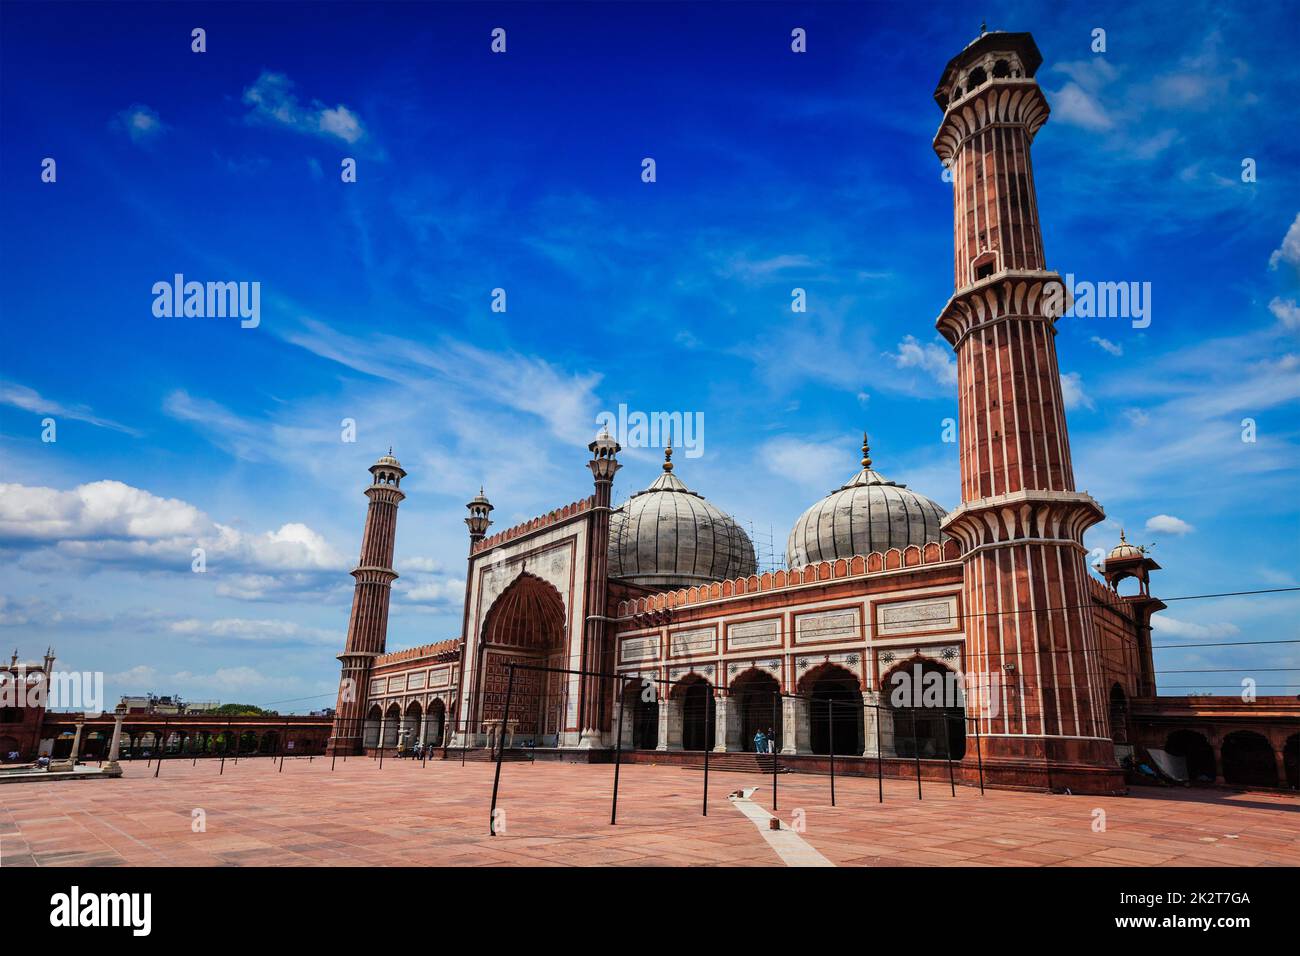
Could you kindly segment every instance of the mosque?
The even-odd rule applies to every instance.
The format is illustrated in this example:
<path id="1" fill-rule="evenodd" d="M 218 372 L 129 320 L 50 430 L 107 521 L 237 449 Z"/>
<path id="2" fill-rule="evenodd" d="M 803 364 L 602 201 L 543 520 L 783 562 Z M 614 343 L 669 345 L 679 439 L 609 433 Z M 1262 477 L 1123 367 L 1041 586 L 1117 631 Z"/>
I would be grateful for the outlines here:
<path id="1" fill-rule="evenodd" d="M 1164 749 L 1215 781 L 1249 770 L 1274 785 L 1294 775 L 1296 701 L 1263 697 L 1255 710 L 1231 699 L 1157 698 L 1150 617 L 1165 605 L 1149 591 L 1155 560 L 1123 539 L 1092 575 L 1083 533 L 1105 517 L 1101 505 L 1077 489 L 1054 342 L 1063 280 L 1046 266 L 1030 158 L 1030 146 L 1050 111 L 1035 76 L 1043 58 L 1029 33 L 987 32 L 946 64 L 934 95 L 943 115 L 933 146 L 954 182 L 954 290 L 935 321 L 957 359 L 961 501 L 951 511 L 878 469 L 864 435 L 858 471 L 799 515 L 788 535 L 784 569 L 759 573 L 754 544 L 734 518 L 690 488 L 667 452 L 659 477 L 615 508 L 612 493 L 621 446 L 604 431 L 589 444 L 590 494 L 489 537 L 493 505 L 482 491 L 468 503 L 468 561 L 462 637 L 394 653 L 384 652 L 397 516 L 405 471 L 390 451 L 370 468 L 369 502 L 330 747 L 352 753 L 419 742 L 483 755 L 493 743 L 565 760 L 623 760 L 692 764 L 707 750 L 724 764 L 766 766 L 754 751 L 757 733 L 770 738 L 785 767 L 823 770 L 833 750 L 841 771 L 959 777 L 998 786 L 1112 794 L 1127 788 L 1121 761 L 1137 742 Z M 914 691 L 917 685 L 961 689 L 933 701 Z"/>

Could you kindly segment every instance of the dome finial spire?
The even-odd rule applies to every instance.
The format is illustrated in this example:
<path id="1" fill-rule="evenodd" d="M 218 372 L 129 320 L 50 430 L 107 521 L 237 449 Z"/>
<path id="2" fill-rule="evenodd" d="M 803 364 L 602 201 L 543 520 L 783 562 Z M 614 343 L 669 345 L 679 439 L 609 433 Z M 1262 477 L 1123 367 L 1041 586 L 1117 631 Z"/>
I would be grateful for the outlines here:
<path id="1" fill-rule="evenodd" d="M 869 453 L 869 441 L 867 432 L 863 431 L 862 454 L 861 464 L 864 469 L 870 469 L 872 462 Z"/>
<path id="2" fill-rule="evenodd" d="M 673 465 L 671 460 L 673 451 L 671 444 L 671 440 L 670 439 L 665 448 L 665 458 L 663 466 L 663 471 L 666 473 L 671 473 L 673 469 Z"/>

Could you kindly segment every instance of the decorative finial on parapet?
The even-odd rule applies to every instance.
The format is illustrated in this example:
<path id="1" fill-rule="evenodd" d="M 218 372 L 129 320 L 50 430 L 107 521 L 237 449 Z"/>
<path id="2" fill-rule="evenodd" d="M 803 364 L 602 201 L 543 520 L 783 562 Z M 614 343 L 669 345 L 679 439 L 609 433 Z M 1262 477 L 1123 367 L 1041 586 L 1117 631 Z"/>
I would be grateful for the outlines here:
<path id="1" fill-rule="evenodd" d="M 673 451 L 670 441 L 665 450 L 665 460 L 663 466 L 663 471 L 666 473 L 671 473 L 673 469 L 673 465 L 671 460 Z"/>
<path id="2" fill-rule="evenodd" d="M 862 445 L 862 455 L 861 464 L 864 469 L 870 468 L 872 463 L 869 453 L 869 444 L 868 435 L 864 430 Z"/>
<path id="3" fill-rule="evenodd" d="M 987 33 L 987 29 L 986 22 L 982 20 L 980 28 L 980 32 L 981 36 Z"/>

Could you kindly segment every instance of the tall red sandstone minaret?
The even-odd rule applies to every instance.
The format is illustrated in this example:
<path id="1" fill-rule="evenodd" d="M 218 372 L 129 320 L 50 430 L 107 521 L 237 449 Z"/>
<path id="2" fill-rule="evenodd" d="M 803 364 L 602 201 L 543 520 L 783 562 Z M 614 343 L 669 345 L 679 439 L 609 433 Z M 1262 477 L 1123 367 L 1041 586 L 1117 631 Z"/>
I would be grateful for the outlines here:
<path id="1" fill-rule="evenodd" d="M 622 446 L 603 427 L 601 433 L 587 446 L 593 455 L 588 464 L 594 479 L 593 515 L 586 573 L 586 615 L 582 655 L 583 669 L 592 673 L 609 673 L 613 666 L 612 646 L 606 636 L 606 622 L 608 587 L 608 557 L 612 485 L 616 472 L 622 467 L 616 457 Z M 581 746 L 597 747 L 606 744 L 605 735 L 610 729 L 610 702 L 613 692 L 607 679 L 594 677 L 589 674 L 582 675 L 580 720 L 582 728 Z"/>
<path id="2" fill-rule="evenodd" d="M 1061 276 L 1046 269 L 1030 156 L 1031 141 L 1048 118 L 1049 107 L 1033 75 L 1043 59 L 1029 33 L 985 32 L 948 63 L 934 96 L 945 114 L 933 146 L 953 178 L 955 291 L 936 322 L 938 330 L 954 347 L 958 369 L 961 505 L 947 517 L 944 528 L 964 546 L 967 670 L 977 685 L 966 701 L 985 739 L 985 758 L 1091 765 L 1102 778 L 1115 772 L 1088 588 L 1083 532 L 1105 516 L 1096 501 L 1075 489 L 1054 340 L 1062 292 Z"/>
<path id="3" fill-rule="evenodd" d="M 399 576 L 392 568 L 398 505 L 405 497 L 399 486 L 406 473 L 390 452 L 370 467 L 372 483 L 365 493 L 369 501 L 359 563 L 351 573 L 356 581 L 345 649 L 338 659 L 342 662 L 342 677 L 330 747 L 345 753 L 358 753 L 362 747 L 362 721 L 367 709 L 370 672 L 374 658 L 384 652 L 392 582 Z"/>

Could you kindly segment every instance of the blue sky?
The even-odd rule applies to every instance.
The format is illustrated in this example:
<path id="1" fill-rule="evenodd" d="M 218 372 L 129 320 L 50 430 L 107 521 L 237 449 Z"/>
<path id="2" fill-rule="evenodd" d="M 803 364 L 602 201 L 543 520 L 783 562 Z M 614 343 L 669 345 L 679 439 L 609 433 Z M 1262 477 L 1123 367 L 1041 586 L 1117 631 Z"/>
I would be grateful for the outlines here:
<path id="1" fill-rule="evenodd" d="M 978 33 L 979 17 L 960 6 L 802 4 L 406 5 L 4 5 L 0 10 L 0 297 L 5 331 L 0 359 L 0 638 L 32 658 L 52 644 L 65 667 L 107 672 L 109 694 L 149 691 L 312 709 L 332 702 L 364 512 L 365 468 L 391 444 L 407 470 L 389 648 L 408 647 L 459 633 L 466 546 L 463 504 L 484 484 L 501 528 L 590 493 L 585 446 L 601 410 L 703 412 L 704 455 L 679 461 L 679 477 L 783 547 L 798 513 L 853 474 L 864 427 L 879 470 L 951 507 L 958 503 L 956 449 L 940 437 L 956 406 L 952 357 L 932 323 L 952 290 L 951 193 L 930 144 L 941 115 L 930 96 L 945 62 Z M 1032 31 L 1046 59 L 1038 77 L 1054 109 L 1033 150 L 1048 267 L 1086 280 L 1151 282 L 1153 320 L 1063 319 L 1057 340 L 1078 480 L 1108 511 L 1086 544 L 1108 548 L 1123 527 L 1156 550 L 1160 596 L 1296 586 L 1300 510 L 1300 150 L 1293 127 L 1300 17 L 1285 5 L 990 3 L 989 28 Z M 1176 602 L 1158 619 L 1157 644 L 1296 638 L 1297 596 Z M 1296 681 L 1300 654 L 1288 646 L 1158 651 L 1162 689 Z M 151 287 L 173 277 L 261 282 L 261 322 L 153 316 Z M 658 449 L 628 449 L 615 488 L 620 499 L 654 478 Z M 793 27 L 808 30 L 808 53 L 789 51 Z M 492 28 L 507 29 L 507 53 L 489 52 Z M 791 313 L 792 288 L 807 289 L 808 312 Z M 193 547 L 207 549 L 207 573 L 190 572 Z M 193 27 L 207 30 L 207 53 L 190 52 Z M 357 182 L 340 182 L 342 159 L 356 159 Z M 656 159 L 657 182 L 641 182 L 642 158 Z M 357 442 L 340 441 L 342 419 L 356 419 Z M 1244 667 L 1243 674 L 1177 674 L 1172 671 Z M 41 182 L 43 158 L 57 160 L 57 182 Z M 41 441 L 44 417 L 57 420 L 57 442 Z M 1242 182 L 1242 159 L 1256 160 L 1257 182 Z M 507 312 L 489 308 L 496 287 L 507 290 Z M 1093 29 L 1106 30 L 1106 53 L 1091 52 Z M 1257 441 L 1242 442 L 1242 419 L 1256 421 Z"/>

